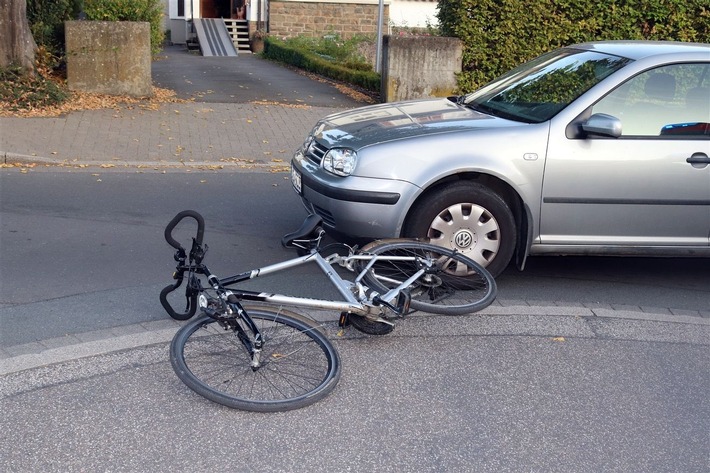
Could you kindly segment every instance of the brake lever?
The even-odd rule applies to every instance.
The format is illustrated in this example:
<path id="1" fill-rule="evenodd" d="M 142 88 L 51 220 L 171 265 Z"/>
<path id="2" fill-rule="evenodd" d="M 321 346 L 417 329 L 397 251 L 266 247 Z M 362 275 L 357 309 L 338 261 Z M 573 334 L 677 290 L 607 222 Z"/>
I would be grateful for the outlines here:
<path id="1" fill-rule="evenodd" d="M 175 252 L 174 256 L 174 260 L 180 264 L 178 265 L 184 265 L 186 259 L 186 255 L 184 249 L 180 248 Z"/>
<path id="2" fill-rule="evenodd" d="M 190 261 L 198 265 L 202 262 L 208 250 L 208 245 L 206 244 L 202 245 L 193 238 L 193 242 L 192 247 L 190 251 Z"/>

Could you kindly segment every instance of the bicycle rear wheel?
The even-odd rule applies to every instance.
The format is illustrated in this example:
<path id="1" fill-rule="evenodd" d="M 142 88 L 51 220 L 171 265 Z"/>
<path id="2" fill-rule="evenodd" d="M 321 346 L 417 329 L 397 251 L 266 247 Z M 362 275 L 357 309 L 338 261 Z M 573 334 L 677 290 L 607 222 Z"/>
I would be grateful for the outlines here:
<path id="1" fill-rule="evenodd" d="M 422 258 L 429 258 L 434 261 L 434 265 L 410 287 L 412 308 L 437 314 L 448 315 L 460 315 L 479 311 L 492 303 L 496 296 L 497 289 L 495 281 L 489 272 L 479 264 L 460 253 L 438 246 L 412 240 L 387 240 L 373 242 L 363 247 L 361 253 L 382 256 L 416 256 Z M 414 261 L 399 261 L 383 259 L 375 262 L 365 275 L 364 280 L 369 287 L 383 294 L 402 283 L 420 268 Z M 364 269 L 369 261 L 359 261 L 360 270 Z"/>
<path id="2" fill-rule="evenodd" d="M 261 356 L 261 366 L 254 371 L 251 366 L 251 358 L 233 330 L 225 329 L 215 320 L 205 315 L 183 326 L 176 334 L 171 343 L 170 354 L 171 363 L 176 374 L 188 387 L 209 400 L 233 408 L 250 411 L 263 412 L 285 411 L 304 407 L 323 399 L 335 388 L 340 376 L 340 358 L 332 344 L 320 329 L 296 314 L 269 308 L 249 308 L 248 313 L 261 332 L 264 340 Z"/>

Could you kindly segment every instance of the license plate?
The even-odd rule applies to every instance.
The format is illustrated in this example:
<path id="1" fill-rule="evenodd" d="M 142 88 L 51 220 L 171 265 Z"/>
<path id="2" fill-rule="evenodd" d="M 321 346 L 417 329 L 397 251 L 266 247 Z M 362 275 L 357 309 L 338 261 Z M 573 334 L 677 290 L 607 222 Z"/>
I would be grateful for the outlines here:
<path id="1" fill-rule="evenodd" d="M 301 174 L 295 167 L 291 167 L 291 181 L 294 188 L 298 194 L 301 194 L 302 190 L 302 185 Z"/>

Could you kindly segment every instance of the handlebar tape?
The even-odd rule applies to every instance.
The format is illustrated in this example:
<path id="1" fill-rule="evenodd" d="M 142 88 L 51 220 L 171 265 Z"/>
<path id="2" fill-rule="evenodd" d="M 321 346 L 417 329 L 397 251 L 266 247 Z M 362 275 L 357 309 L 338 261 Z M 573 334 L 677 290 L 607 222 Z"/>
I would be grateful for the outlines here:
<path id="1" fill-rule="evenodd" d="M 183 249 L 179 242 L 176 241 L 172 236 L 172 232 L 177 225 L 184 219 L 190 217 L 196 220 L 198 226 L 195 240 L 198 245 L 202 245 L 205 224 L 202 216 L 197 212 L 193 210 L 185 210 L 178 213 L 170 222 L 166 227 L 164 232 L 164 236 L 168 244 L 169 244 L 174 248 L 178 250 Z"/>
<path id="2" fill-rule="evenodd" d="M 160 292 L 160 301 L 162 306 L 171 317 L 176 320 L 188 320 L 196 313 L 197 303 L 197 295 L 188 298 L 186 310 L 183 314 L 175 311 L 167 300 L 167 295 L 174 290 L 180 285 L 180 280 L 176 284 L 167 286 Z"/>

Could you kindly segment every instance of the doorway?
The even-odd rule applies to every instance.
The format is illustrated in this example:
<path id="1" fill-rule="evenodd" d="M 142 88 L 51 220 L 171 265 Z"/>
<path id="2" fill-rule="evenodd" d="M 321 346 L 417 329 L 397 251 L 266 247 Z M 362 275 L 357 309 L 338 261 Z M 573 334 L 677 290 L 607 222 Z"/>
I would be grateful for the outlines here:
<path id="1" fill-rule="evenodd" d="M 244 0 L 201 0 L 200 6 L 201 18 L 222 18 L 229 19 L 233 17 L 233 12 L 232 3 L 244 3 Z M 234 12 L 235 18 L 236 16 L 236 12 Z"/>

